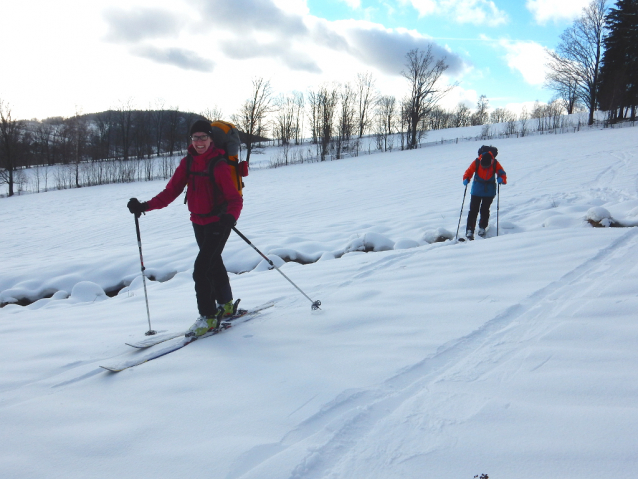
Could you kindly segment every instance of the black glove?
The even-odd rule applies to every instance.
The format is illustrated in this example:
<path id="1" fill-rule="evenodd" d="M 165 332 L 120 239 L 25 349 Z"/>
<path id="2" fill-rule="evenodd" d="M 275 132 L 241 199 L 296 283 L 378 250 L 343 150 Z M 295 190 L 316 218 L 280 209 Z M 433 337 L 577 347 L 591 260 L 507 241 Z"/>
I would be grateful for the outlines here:
<path id="1" fill-rule="evenodd" d="M 226 213 L 224 213 L 219 216 L 220 220 L 219 219 L 220 224 L 226 227 L 232 227 L 236 225 L 236 220 L 234 216 L 230 214 Z"/>
<path id="2" fill-rule="evenodd" d="M 127 204 L 129 211 L 137 217 L 141 216 L 141 214 L 148 210 L 148 203 L 144 202 L 142 203 L 136 198 L 131 198 Z"/>

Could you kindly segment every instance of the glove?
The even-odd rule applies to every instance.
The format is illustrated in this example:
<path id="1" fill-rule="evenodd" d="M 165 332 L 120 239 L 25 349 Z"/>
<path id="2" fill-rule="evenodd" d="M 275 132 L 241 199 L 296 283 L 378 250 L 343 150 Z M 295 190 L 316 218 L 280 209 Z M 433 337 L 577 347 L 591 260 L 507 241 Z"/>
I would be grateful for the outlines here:
<path id="1" fill-rule="evenodd" d="M 141 214 L 148 210 L 148 203 L 144 202 L 142 203 L 136 198 L 131 198 L 128 203 L 127 206 L 130 212 L 139 218 Z"/>
<path id="2" fill-rule="evenodd" d="M 469 179 L 464 179 L 463 181 L 463 185 L 466 186 L 468 185 L 469 181 Z"/>
<path id="3" fill-rule="evenodd" d="M 220 224 L 226 227 L 232 227 L 236 225 L 236 220 L 234 216 L 230 214 L 226 213 L 224 213 L 219 216 L 220 220 L 219 219 Z"/>
<path id="4" fill-rule="evenodd" d="M 503 184 L 503 179 L 502 177 L 498 177 L 497 180 L 498 184 Z"/>

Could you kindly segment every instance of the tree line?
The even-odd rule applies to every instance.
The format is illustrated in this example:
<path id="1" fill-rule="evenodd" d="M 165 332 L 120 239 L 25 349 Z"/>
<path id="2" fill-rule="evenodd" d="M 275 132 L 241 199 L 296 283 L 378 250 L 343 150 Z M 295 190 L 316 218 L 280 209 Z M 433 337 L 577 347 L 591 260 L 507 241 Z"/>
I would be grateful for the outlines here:
<path id="1" fill-rule="evenodd" d="M 13 119 L 11 107 L 0 99 L 0 183 L 8 183 L 10 197 L 13 193 L 15 171 L 20 168 L 59 165 L 68 165 L 75 173 L 74 184 L 68 186 L 83 187 L 80 178 L 80 165 L 87 162 L 95 163 L 108 162 L 126 163 L 132 160 L 163 156 L 171 156 L 185 149 L 188 144 L 188 129 L 193 120 L 201 116 L 193 113 L 182 112 L 177 108 L 137 110 L 129 100 L 116 109 L 98 113 L 82 114 L 78 112 L 70 118 L 54 117 L 39 121 L 33 120 L 29 121 Z M 97 178 L 95 182 L 133 181 L 129 168 L 120 168 L 119 178 L 108 174 Z"/>
<path id="2" fill-rule="evenodd" d="M 598 109 L 608 112 L 609 121 L 618 121 L 628 119 L 635 121 L 638 101 L 638 0 L 617 0 L 614 7 L 608 9 L 606 0 L 592 0 L 589 5 L 582 10 L 582 14 L 560 37 L 560 43 L 555 51 L 546 50 L 549 57 L 546 85 L 556 92 L 556 98 L 562 102 L 567 112 L 572 113 L 579 103 L 589 111 L 589 124 L 594 123 L 594 110 Z"/>
<path id="3" fill-rule="evenodd" d="M 474 111 L 463 101 L 451 110 L 442 109 L 439 101 L 457 85 L 444 85 L 442 78 L 448 67 L 444 59 L 435 59 L 431 47 L 425 50 L 415 49 L 406 54 L 404 68 L 400 73 L 407 83 L 407 93 L 402 97 L 381 94 L 376 87 L 376 81 L 371 72 L 359 73 L 353 81 L 342 83 L 326 83 L 307 91 L 275 95 L 269 80 L 254 77 L 250 95 L 229 119 L 242 131 L 243 155 L 247 161 L 267 136 L 277 145 L 288 146 L 309 142 L 314 145 L 318 161 L 358 155 L 363 135 L 374 135 L 378 150 L 415 149 L 429 130 L 484 124 L 485 137 L 492 123 L 505 123 L 510 132 L 524 135 L 536 119 L 536 129 L 542 130 L 558 123 L 560 115 L 586 109 L 589 113 L 588 123 L 592 125 L 596 108 L 608 111 L 610 120 L 634 119 L 637 100 L 638 0 L 617 0 L 616 7 L 607 12 L 606 0 L 592 0 L 579 19 L 561 35 L 561 41 L 555 52 L 549 51 L 547 86 L 556 92 L 555 98 L 547 105 L 536 103 L 531 111 L 524 110 L 517 115 L 503 108 L 490 109 L 487 97 L 481 94 Z M 36 121 L 14 120 L 10 106 L 0 98 L 0 184 L 8 184 L 9 195 L 14 194 L 15 172 L 18 168 L 42 165 L 68 165 L 67 177 L 57 182 L 64 187 L 78 187 L 95 182 L 128 181 L 171 176 L 174 167 L 171 161 L 163 161 L 159 168 L 149 159 L 172 156 L 183 151 L 189 145 L 188 126 L 196 119 L 228 119 L 217 106 L 198 113 L 182 112 L 177 108 L 164 109 L 162 104 L 145 110 L 135 109 L 130 100 L 109 111 Z M 82 165 L 109 162 L 112 166 L 107 175 L 102 167 L 94 167 L 87 178 L 82 179 Z"/>
<path id="4" fill-rule="evenodd" d="M 441 77 L 448 67 L 444 59 L 434 59 L 432 48 L 423 51 L 418 49 L 408 52 L 403 76 L 409 82 L 410 92 L 401 102 L 401 121 L 397 121 L 398 102 L 392 97 L 381 97 L 375 87 L 375 79 L 371 73 L 358 74 L 355 83 L 325 84 L 304 94 L 299 92 L 274 97 L 270 81 L 260 78 L 253 79 L 251 95 L 230 118 L 242 133 L 245 159 L 249 161 L 254 147 L 268 135 L 283 145 L 298 144 L 306 138 L 317 147 L 317 154 L 321 161 L 331 158 L 340 158 L 358 148 L 360 138 L 375 129 L 388 136 L 400 130 L 406 133 L 401 148 L 415 148 L 427 126 L 427 120 L 441 98 L 456 85 L 442 86 Z M 121 104 L 119 108 L 95 114 L 76 114 L 68 118 L 51 118 L 41 121 L 14 120 L 10 106 L 0 99 L 0 183 L 8 183 L 10 196 L 14 194 L 15 173 L 18 168 L 46 165 L 70 165 L 75 179 L 58 182 L 64 186 L 80 187 L 87 183 L 81 165 L 110 161 L 119 173 L 102 174 L 100 168 L 92 168 L 90 184 L 96 181 L 130 181 L 140 177 L 140 168 L 131 166 L 128 162 L 162 156 L 172 156 L 188 147 L 188 127 L 195 119 L 206 118 L 210 120 L 223 119 L 224 115 L 217 107 L 198 113 L 182 112 L 175 108 L 135 109 L 130 101 Z M 146 179 L 155 179 L 155 168 L 146 166 Z M 172 174 L 170 168 L 162 174 Z"/>

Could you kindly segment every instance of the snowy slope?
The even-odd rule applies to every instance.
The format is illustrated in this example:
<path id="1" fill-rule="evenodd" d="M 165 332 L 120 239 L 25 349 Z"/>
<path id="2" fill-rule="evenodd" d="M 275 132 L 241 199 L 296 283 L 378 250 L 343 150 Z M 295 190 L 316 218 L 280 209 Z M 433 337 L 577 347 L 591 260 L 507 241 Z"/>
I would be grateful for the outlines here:
<path id="1" fill-rule="evenodd" d="M 584 221 L 590 208 L 604 208 L 629 225 L 638 220 L 638 141 L 634 128 L 496 141 L 509 182 L 501 187 L 498 238 L 494 202 L 489 239 L 460 244 L 426 242 L 437 229 L 456 232 L 463 193 L 461 178 L 481 143 L 468 143 L 252 172 L 247 179 L 246 204 L 238 227 L 263 252 L 315 262 L 309 264 L 287 263 L 281 269 L 314 299 L 322 300 L 322 311 L 311 313 L 310 303 L 234 234 L 224 254 L 230 274 L 233 290 L 247 308 L 275 299 L 277 305 L 250 321 L 170 355 L 115 375 L 97 366 L 146 354 L 123 344 L 141 338 L 148 329 L 133 220 L 124 205 L 131 196 L 147 200 L 163 188 L 162 182 L 105 186 L 0 199 L 1 242 L 0 301 L 58 293 L 25 307 L 10 305 L 0 309 L 0 421 L 3 440 L 0 462 L 3 477 L 119 478 L 156 477 L 256 478 L 468 478 L 487 472 L 491 478 L 547 478 L 630 477 L 636 471 L 638 355 L 635 348 L 638 337 L 638 230 L 634 228 L 593 228 Z M 140 218 L 147 271 L 164 282 L 147 282 L 153 328 L 162 331 L 184 329 L 197 317 L 191 277 L 195 244 L 185 207 L 179 199 L 171 206 Z M 107 298 L 102 292 L 134 281 L 114 298 Z M 359 252 L 364 245 L 381 251 Z"/>

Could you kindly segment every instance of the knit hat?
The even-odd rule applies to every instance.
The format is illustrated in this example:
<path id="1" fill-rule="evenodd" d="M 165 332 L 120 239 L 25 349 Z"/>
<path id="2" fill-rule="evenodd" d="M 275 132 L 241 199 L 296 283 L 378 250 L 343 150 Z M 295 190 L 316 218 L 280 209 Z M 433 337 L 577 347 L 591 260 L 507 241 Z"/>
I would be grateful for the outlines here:
<path id="1" fill-rule="evenodd" d="M 480 162 L 482 167 L 487 168 L 492 164 L 492 161 L 494 157 L 491 151 L 488 150 L 482 154 Z"/>
<path id="2" fill-rule="evenodd" d="M 211 122 L 204 120 L 198 120 L 193 123 L 190 129 L 190 133 L 191 137 L 194 133 L 203 133 L 207 134 L 212 138 L 212 131 Z"/>

